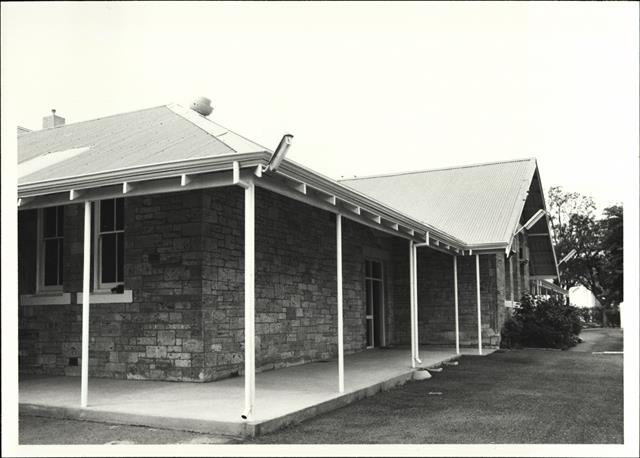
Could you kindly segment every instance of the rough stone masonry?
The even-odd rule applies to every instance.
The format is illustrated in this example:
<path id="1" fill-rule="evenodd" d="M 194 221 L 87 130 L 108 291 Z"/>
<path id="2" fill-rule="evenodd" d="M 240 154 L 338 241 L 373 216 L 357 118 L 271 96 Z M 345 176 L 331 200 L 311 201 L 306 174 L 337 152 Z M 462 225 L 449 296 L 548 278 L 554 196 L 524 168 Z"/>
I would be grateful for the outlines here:
<path id="1" fill-rule="evenodd" d="M 125 268 L 124 289 L 132 291 L 132 302 L 92 303 L 90 317 L 90 376 L 119 378 L 188 381 L 208 381 L 243 374 L 244 344 L 244 198 L 240 188 L 231 187 L 129 198 L 125 199 Z M 332 358 L 337 355 L 336 264 L 335 215 L 258 188 L 256 195 L 256 366 L 259 371 Z M 83 204 L 65 205 L 64 272 L 63 292 L 70 293 L 69 304 L 60 304 L 20 305 L 20 373 L 58 375 L 80 375 L 81 309 L 78 292 L 82 291 Z M 377 259 L 384 265 L 384 339 L 386 345 L 405 345 L 409 343 L 408 242 L 343 218 L 344 339 L 346 353 L 365 350 L 364 259 Z M 452 343 L 454 339 L 452 256 L 426 248 L 418 252 L 420 343 Z M 505 289 L 504 259 L 497 255 L 481 255 L 483 324 L 483 342 L 496 345 L 503 314 Z M 23 298 L 36 293 L 37 210 L 19 212 L 19 291 Z M 459 279 L 461 343 L 476 343 L 475 258 L 459 257 Z"/>

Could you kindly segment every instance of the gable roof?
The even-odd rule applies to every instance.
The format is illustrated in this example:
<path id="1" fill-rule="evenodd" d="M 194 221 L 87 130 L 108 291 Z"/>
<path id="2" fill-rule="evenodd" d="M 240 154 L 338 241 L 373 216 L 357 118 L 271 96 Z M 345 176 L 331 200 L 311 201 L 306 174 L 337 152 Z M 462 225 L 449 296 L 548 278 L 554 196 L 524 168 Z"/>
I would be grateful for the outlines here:
<path id="1" fill-rule="evenodd" d="M 241 153 L 264 152 L 268 149 L 237 134 L 189 109 L 176 104 L 171 104 L 42 130 L 24 133 L 18 136 L 18 184 L 23 184 L 62 179 L 74 176 L 125 169 L 168 162 Z"/>
<path id="2" fill-rule="evenodd" d="M 494 244 L 509 244 L 520 219 L 525 201 L 537 167 L 535 158 L 524 159 L 422 171 L 341 180 L 342 183 L 397 209 L 419 220 L 426 221 L 471 245 Z"/>

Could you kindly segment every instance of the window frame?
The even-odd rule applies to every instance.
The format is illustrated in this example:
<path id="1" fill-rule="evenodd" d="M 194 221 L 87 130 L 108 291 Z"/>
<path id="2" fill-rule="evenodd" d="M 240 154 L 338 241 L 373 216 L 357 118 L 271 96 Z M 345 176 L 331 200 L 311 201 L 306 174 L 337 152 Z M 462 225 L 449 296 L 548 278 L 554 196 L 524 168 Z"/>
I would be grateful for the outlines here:
<path id="1" fill-rule="evenodd" d="M 124 218 L 124 198 L 106 199 L 96 200 L 93 209 L 93 270 L 94 274 L 93 279 L 93 291 L 100 293 L 111 293 L 111 290 L 119 286 L 124 286 L 124 271 L 123 274 L 123 281 L 119 282 L 102 282 L 102 250 L 101 235 L 106 234 L 125 234 L 126 228 L 123 221 L 122 229 L 116 229 L 116 205 L 115 203 L 117 199 L 123 199 L 123 220 Z M 101 231 L 101 209 L 102 201 L 114 200 L 114 229 L 109 231 Z M 116 278 L 117 280 L 117 267 L 118 261 L 116 248 Z"/>
<path id="2" fill-rule="evenodd" d="M 37 215 L 36 272 L 36 294 L 47 293 L 62 293 L 64 288 L 64 275 L 61 284 L 51 285 L 45 285 L 45 246 L 46 248 L 44 232 L 44 212 L 45 208 L 38 208 Z M 48 237 L 46 239 L 61 239 L 63 243 L 62 258 L 62 268 L 64 273 L 64 231 L 62 236 Z M 64 206 L 62 205 L 52 207 L 58 209 L 60 206 L 63 210 L 63 229 L 64 227 Z M 56 215 L 56 231 L 58 226 L 57 221 L 57 212 Z"/>

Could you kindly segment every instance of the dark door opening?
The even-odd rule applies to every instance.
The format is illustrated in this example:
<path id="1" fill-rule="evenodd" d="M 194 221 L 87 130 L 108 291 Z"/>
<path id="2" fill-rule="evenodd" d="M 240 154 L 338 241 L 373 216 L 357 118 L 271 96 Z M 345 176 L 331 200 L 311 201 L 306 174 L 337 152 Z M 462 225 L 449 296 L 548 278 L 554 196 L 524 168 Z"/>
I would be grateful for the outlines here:
<path id="1" fill-rule="evenodd" d="M 383 266 L 382 262 L 370 260 L 365 260 L 365 294 L 366 338 L 366 347 L 369 348 L 384 346 L 384 289 Z"/>

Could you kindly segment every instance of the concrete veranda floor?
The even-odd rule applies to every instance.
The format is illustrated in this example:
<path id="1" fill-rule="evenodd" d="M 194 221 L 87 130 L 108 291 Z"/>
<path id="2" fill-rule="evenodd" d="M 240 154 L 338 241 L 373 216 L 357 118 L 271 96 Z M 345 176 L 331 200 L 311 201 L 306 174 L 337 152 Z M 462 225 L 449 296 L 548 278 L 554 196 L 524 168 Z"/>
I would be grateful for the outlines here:
<path id="1" fill-rule="evenodd" d="M 272 431 L 287 424 L 295 423 L 405 382 L 412 378 L 413 372 L 410 366 L 410 350 L 405 348 L 371 350 L 345 356 L 345 393 L 338 393 L 337 361 L 311 363 L 256 374 L 256 393 L 255 416 L 250 422 L 241 418 L 244 399 L 244 377 L 238 377 L 207 383 L 120 380 L 93 378 L 89 379 L 89 408 L 80 408 L 80 377 L 31 377 L 21 379 L 19 383 L 20 413 L 25 414 L 81 419 L 233 435 L 253 435 Z M 422 366 L 427 368 L 457 357 L 453 347 L 421 347 Z M 461 349 L 462 354 L 476 355 L 478 349 Z M 484 353 L 489 354 L 492 350 L 486 349 Z"/>

